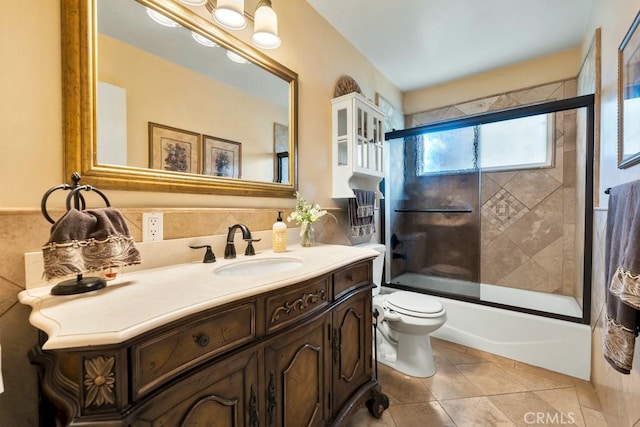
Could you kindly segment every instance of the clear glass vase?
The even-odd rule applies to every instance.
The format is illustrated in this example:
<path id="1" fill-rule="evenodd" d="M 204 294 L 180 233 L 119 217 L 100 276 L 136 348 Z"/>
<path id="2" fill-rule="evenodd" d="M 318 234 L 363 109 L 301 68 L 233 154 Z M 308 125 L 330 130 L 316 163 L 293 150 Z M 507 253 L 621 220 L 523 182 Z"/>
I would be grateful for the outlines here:
<path id="1" fill-rule="evenodd" d="M 301 246 L 306 247 L 311 247 L 315 245 L 315 230 L 313 224 L 314 223 L 308 223 L 304 229 L 304 230 L 302 234 Z"/>

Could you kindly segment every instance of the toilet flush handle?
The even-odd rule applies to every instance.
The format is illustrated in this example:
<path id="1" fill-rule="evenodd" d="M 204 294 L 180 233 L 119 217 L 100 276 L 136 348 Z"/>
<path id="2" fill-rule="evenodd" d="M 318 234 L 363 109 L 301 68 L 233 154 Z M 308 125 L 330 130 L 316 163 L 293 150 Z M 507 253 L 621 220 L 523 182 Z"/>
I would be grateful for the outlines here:
<path id="1" fill-rule="evenodd" d="M 395 321 L 399 321 L 400 319 L 400 315 L 393 310 L 389 309 L 386 309 L 384 313 L 384 319 L 386 320 Z"/>

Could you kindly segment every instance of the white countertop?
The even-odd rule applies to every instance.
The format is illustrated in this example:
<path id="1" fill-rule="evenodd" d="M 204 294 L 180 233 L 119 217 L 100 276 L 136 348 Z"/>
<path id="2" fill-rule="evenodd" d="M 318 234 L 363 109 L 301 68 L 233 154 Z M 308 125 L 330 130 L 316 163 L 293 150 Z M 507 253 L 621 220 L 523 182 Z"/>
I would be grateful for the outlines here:
<path id="1" fill-rule="evenodd" d="M 295 245 L 283 253 L 274 253 L 270 250 L 264 250 L 251 257 L 241 255 L 232 260 L 221 259 L 211 264 L 197 263 L 183 264 L 122 274 L 108 283 L 106 288 L 82 294 L 66 296 L 54 296 L 49 293 L 52 286 L 40 287 L 22 291 L 19 295 L 20 302 L 34 308 L 29 318 L 31 324 L 49 334 L 43 349 L 56 349 L 120 343 L 152 329 L 195 313 L 240 299 L 301 282 L 355 262 L 377 256 L 377 252 L 369 248 L 335 245 L 318 245 L 307 249 Z M 295 258 L 302 261 L 302 266 L 270 275 L 250 276 L 221 276 L 214 274 L 214 270 L 233 263 L 267 257 Z"/>

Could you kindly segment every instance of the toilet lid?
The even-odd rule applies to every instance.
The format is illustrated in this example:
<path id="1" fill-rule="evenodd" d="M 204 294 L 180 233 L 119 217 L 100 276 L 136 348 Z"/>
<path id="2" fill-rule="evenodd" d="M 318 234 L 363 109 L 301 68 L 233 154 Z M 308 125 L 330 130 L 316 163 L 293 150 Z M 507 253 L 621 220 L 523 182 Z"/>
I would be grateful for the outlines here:
<path id="1" fill-rule="evenodd" d="M 442 304 L 434 298 L 418 293 L 404 291 L 392 292 L 387 298 L 386 303 L 387 307 L 405 315 L 424 318 L 427 317 L 432 317 L 439 314 L 444 310 Z"/>

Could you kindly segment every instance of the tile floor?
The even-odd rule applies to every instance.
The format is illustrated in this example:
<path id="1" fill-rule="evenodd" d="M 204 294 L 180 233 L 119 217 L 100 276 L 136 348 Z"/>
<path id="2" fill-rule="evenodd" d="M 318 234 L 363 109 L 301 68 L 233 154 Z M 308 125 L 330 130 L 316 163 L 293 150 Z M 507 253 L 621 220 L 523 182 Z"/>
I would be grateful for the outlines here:
<path id="1" fill-rule="evenodd" d="M 379 420 L 371 417 L 366 409 L 359 410 L 352 419 L 349 427 L 377 426 L 382 427 L 428 427 L 455 426 L 460 427 L 509 426 L 560 426 L 607 427 L 596 393 L 589 382 L 442 340 L 431 338 L 438 372 L 431 378 L 420 379 L 404 375 L 383 365 L 379 365 L 379 381 L 383 390 L 390 398 L 390 407 Z"/>

